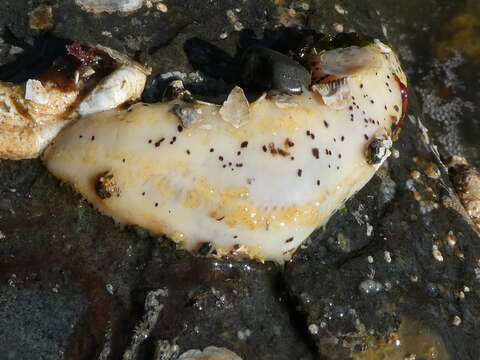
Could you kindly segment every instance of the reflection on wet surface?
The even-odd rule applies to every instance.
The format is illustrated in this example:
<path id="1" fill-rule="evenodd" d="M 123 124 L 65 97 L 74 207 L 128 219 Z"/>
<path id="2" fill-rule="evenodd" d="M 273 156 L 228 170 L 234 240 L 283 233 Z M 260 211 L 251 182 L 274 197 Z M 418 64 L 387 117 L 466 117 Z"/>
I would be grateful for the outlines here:
<path id="1" fill-rule="evenodd" d="M 386 339 L 379 340 L 373 338 L 365 342 L 367 349 L 359 353 L 353 355 L 354 360 L 448 360 L 450 359 L 444 343 L 442 339 L 437 333 L 420 322 L 411 318 L 403 317 L 399 328 L 397 332 L 393 333 Z"/>

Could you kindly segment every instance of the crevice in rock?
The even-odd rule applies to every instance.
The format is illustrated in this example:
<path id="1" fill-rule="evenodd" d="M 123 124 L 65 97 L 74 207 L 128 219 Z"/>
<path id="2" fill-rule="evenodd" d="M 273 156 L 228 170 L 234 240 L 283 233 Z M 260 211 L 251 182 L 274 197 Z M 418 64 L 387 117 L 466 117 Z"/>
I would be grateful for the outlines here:
<path id="1" fill-rule="evenodd" d="M 300 304 L 298 300 L 294 294 L 292 294 L 284 277 L 284 268 L 277 273 L 274 286 L 277 297 L 283 301 L 285 309 L 288 312 L 291 326 L 297 334 L 300 339 L 306 344 L 312 356 L 312 359 L 318 359 L 319 351 L 308 330 L 308 314 L 305 313 L 299 310 Z"/>

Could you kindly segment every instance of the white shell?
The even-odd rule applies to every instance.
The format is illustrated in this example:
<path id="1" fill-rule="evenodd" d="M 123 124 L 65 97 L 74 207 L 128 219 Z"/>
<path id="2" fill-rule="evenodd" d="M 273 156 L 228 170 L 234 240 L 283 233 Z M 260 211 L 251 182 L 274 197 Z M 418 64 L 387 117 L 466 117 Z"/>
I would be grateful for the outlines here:
<path id="1" fill-rule="evenodd" d="M 83 118 L 64 130 L 45 154 L 44 159 L 47 166 L 55 175 L 70 183 L 101 211 L 124 224 L 137 224 L 155 233 L 163 233 L 189 250 L 195 251 L 205 242 L 211 242 L 218 254 L 245 254 L 258 259 L 287 260 L 302 242 L 353 194 L 365 185 L 385 158 L 373 165 L 368 164 L 365 154 L 370 142 L 378 136 L 391 135 L 402 114 L 401 88 L 396 78 L 405 79 L 393 53 L 384 56 L 375 44 L 365 50 L 377 54 L 375 68 L 364 67 L 351 74 L 346 85 L 351 95 L 345 109 L 339 110 L 325 104 L 320 96 L 313 92 L 291 97 L 289 102 L 292 106 L 278 106 L 277 99 L 263 97 L 249 105 L 249 121 L 237 129 L 220 114 L 221 106 L 195 104 L 194 108 L 203 119 L 184 128 L 173 110 L 179 106 L 193 106 L 175 101 L 153 105 L 138 104 L 127 110 L 114 110 Z M 94 185 L 99 175 L 107 172 L 112 175 L 119 193 L 107 198 L 100 198 Z"/>
<path id="2" fill-rule="evenodd" d="M 177 360 L 243 360 L 240 357 L 231 351 L 225 348 L 221 348 L 210 346 L 201 351 L 202 350 L 189 350 L 179 356 Z"/>
<path id="3" fill-rule="evenodd" d="M 129 100 L 139 98 L 145 86 L 146 76 L 144 72 L 132 67 L 122 66 L 111 74 L 102 80 L 94 89 L 80 104 L 78 109 L 79 115 L 87 115 L 115 108 Z"/>
<path id="4" fill-rule="evenodd" d="M 109 13 L 118 12 L 131 12 L 135 11 L 139 9 L 143 6 L 143 0 L 75 0 L 76 4 L 83 8 L 86 11 L 94 13 L 100 13 L 105 12 Z"/>

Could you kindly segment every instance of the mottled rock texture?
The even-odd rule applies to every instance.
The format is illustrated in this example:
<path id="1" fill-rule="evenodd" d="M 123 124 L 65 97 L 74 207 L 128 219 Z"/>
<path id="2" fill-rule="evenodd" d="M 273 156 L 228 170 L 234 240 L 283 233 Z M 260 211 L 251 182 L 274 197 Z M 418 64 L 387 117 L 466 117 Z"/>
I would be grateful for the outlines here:
<path id="1" fill-rule="evenodd" d="M 479 88 L 471 75 L 479 72 L 478 30 L 479 10 L 476 1 L 410 0 L 355 1 L 217 0 L 163 1 L 168 10 L 145 6 L 132 14 L 92 15 L 82 10 L 71 0 L 33 1 L 5 0 L 0 9 L 0 25 L 9 29 L 0 42 L 0 62 L 10 62 L 40 31 L 29 28 L 29 13 L 42 3 L 52 7 L 54 35 L 113 47 L 151 65 L 155 74 L 177 71 L 188 73 L 199 69 L 208 82 L 190 85 L 219 98 L 238 78 L 235 59 L 237 47 L 245 46 L 254 35 L 276 40 L 279 25 L 304 26 L 327 32 L 356 30 L 388 40 L 397 49 L 410 78 L 410 107 L 403 131 L 394 147 L 399 157 L 392 156 L 371 182 L 331 219 L 325 229 L 320 229 L 283 269 L 271 264 L 194 257 L 163 239 L 150 238 L 142 229 L 119 229 L 66 186 L 48 174 L 40 161 L 0 161 L 0 329 L 0 354 L 7 359 L 120 359 L 132 343 L 134 331 L 148 317 L 144 305 L 148 293 L 161 289 L 158 299 L 161 310 L 145 341 L 140 344 L 134 355 L 136 359 L 160 359 L 159 341 L 177 342 L 182 351 L 214 345 L 231 349 L 245 359 L 381 359 L 382 353 L 399 360 L 416 353 L 418 358 L 457 359 L 479 359 L 480 351 L 479 320 L 480 238 L 456 196 L 441 160 L 452 154 L 464 155 L 473 165 L 480 165 L 478 108 Z M 156 80 L 145 96 L 150 102 L 160 95 L 161 78 L 152 76 Z"/>

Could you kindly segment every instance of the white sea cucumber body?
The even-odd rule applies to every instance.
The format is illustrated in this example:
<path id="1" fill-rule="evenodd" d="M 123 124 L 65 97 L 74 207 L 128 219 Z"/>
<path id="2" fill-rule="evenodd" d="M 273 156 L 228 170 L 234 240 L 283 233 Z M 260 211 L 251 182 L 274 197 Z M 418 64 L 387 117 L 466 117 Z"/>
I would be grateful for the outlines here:
<path id="1" fill-rule="evenodd" d="M 248 121 L 238 128 L 223 120 L 217 105 L 195 104 L 194 110 L 201 119 L 185 128 L 173 110 L 179 100 L 156 104 L 137 104 L 127 110 L 112 110 L 83 118 L 64 130 L 44 155 L 45 164 L 55 175 L 70 183 L 101 211 L 123 224 L 137 224 L 159 234 L 165 234 L 189 250 L 196 251 L 204 242 L 210 242 L 218 254 L 246 254 L 257 259 L 283 261 L 289 259 L 297 247 L 319 226 L 325 224 L 333 212 L 367 183 L 381 164 L 368 164 L 365 154 L 369 143 L 380 134 L 391 135 L 402 115 L 402 96 L 399 80 L 406 82 L 394 55 L 378 52 L 378 66 L 364 68 L 349 76 L 346 81 L 350 95 L 342 109 L 326 106 L 319 94 L 310 91 L 297 96 L 262 98 L 250 104 Z M 94 184 L 99 174 L 111 173 L 119 192 L 104 200 L 98 196 Z"/>

